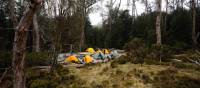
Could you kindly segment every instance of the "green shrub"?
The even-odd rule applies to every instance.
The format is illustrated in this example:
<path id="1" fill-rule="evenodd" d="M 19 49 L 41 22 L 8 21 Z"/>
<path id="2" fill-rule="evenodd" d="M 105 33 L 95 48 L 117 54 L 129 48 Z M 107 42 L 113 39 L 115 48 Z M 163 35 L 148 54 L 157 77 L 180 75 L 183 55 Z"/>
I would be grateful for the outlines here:
<path id="1" fill-rule="evenodd" d="M 144 60 L 144 63 L 150 65 L 162 65 L 169 66 L 170 64 L 170 62 L 160 62 L 156 60 L 147 58 L 147 59 Z"/>
<path id="2" fill-rule="evenodd" d="M 0 68 L 6 68 L 10 66 L 11 66 L 12 59 L 12 55 L 11 52 L 6 52 L 0 51 L 0 61 L 1 65 L 0 63 Z"/>
<path id="3" fill-rule="evenodd" d="M 44 65 L 48 65 L 50 60 L 49 59 L 48 54 L 43 52 L 39 52 L 41 53 L 28 53 L 26 54 L 25 63 L 27 66 L 33 66 Z M 12 60 L 12 53 L 10 52 L 6 52 L 0 51 L 0 64 L 1 62 L 0 66 L 1 68 L 5 68 L 11 66 Z"/>
<path id="4" fill-rule="evenodd" d="M 33 80 L 30 86 L 30 88 L 48 88 L 49 82 L 50 81 L 46 80 L 36 79 L 38 80 Z"/>
<path id="5" fill-rule="evenodd" d="M 147 53 L 147 49 L 145 44 L 143 40 L 138 38 L 135 38 L 132 40 L 126 44 L 125 43 L 124 49 L 128 52 L 127 56 L 128 55 L 130 62 L 135 63 L 143 63 L 144 61 L 145 56 L 146 58 Z"/>
<path id="6" fill-rule="evenodd" d="M 175 84 L 174 88 L 199 88 L 200 84 L 200 79 L 188 77 L 186 76 L 184 77 L 179 77 L 177 82 Z"/>
<path id="7" fill-rule="evenodd" d="M 60 87 L 62 88 L 62 86 L 65 88 L 83 88 L 83 86 L 85 83 L 84 81 L 79 78 L 79 76 L 75 75 L 72 73 L 70 73 L 69 69 L 65 68 L 63 68 L 63 67 L 59 65 L 55 67 L 56 70 L 50 73 L 37 70 L 38 71 L 34 70 L 27 70 L 26 74 L 27 78 L 27 88 L 55 88 Z"/>
<path id="8" fill-rule="evenodd" d="M 153 84 L 154 88 L 199 88 L 200 84 L 200 79 L 198 77 L 196 78 L 188 76 L 190 75 L 180 76 L 179 77 L 178 72 L 177 70 L 179 69 L 174 68 L 171 68 L 164 70 L 158 73 L 154 79 L 155 79 Z"/>
<path id="9" fill-rule="evenodd" d="M 155 88 L 177 88 L 173 86 L 176 86 L 174 85 L 176 76 L 175 78 L 175 76 L 177 73 L 177 69 L 172 68 L 168 68 L 168 69 L 161 71 L 154 77 L 154 84 Z"/>
<path id="10" fill-rule="evenodd" d="M 124 64 L 128 62 L 129 61 L 129 57 L 125 56 L 123 56 L 119 57 L 119 58 L 115 60 L 118 64 Z"/>
<path id="11" fill-rule="evenodd" d="M 148 59 L 152 59 L 158 61 L 162 61 L 167 62 L 171 61 L 172 55 L 172 51 L 173 51 L 171 47 L 166 45 L 162 45 L 161 47 L 154 45 L 153 45 L 148 49 L 148 53 L 147 57 Z"/>
<path id="12" fill-rule="evenodd" d="M 175 52 L 171 52 L 174 50 L 169 46 L 165 45 L 163 45 L 160 47 L 159 47 L 155 45 L 150 46 L 152 47 L 147 47 L 142 39 L 136 38 L 135 38 L 132 40 L 126 44 L 125 44 L 124 48 L 128 53 L 127 55 L 129 62 L 137 64 L 139 63 L 141 64 L 145 62 L 145 61 L 149 61 L 145 63 L 148 63 L 150 62 L 152 65 L 153 63 L 158 64 L 157 62 L 159 62 L 159 64 L 162 62 L 170 62 L 172 57 L 172 54 Z"/>
<path id="13" fill-rule="evenodd" d="M 111 63 L 111 68 L 115 68 L 119 65 L 117 64 L 126 64 L 126 63 L 131 61 L 129 57 L 125 56 L 122 56 L 118 58 L 113 60 Z"/>
<path id="14" fill-rule="evenodd" d="M 198 65 L 191 63 L 187 63 L 177 62 L 175 63 L 174 61 L 173 65 L 174 67 L 182 69 L 189 69 L 200 70 L 200 67 Z"/>
<path id="15" fill-rule="evenodd" d="M 31 66 L 38 66 L 49 65 L 50 60 L 48 54 L 46 53 L 41 52 L 39 53 L 29 53 L 27 54 L 25 59 L 26 65 Z"/>
<path id="16" fill-rule="evenodd" d="M 139 48 L 146 46 L 145 45 L 143 40 L 138 38 L 135 38 L 133 39 L 129 42 L 125 44 L 124 49 L 127 51 L 132 51 Z"/>

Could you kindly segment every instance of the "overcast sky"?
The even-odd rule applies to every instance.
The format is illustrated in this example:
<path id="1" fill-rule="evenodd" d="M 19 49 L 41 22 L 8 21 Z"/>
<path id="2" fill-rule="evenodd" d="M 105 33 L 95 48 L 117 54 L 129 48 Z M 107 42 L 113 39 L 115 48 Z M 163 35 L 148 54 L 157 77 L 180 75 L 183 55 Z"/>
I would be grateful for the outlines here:
<path id="1" fill-rule="evenodd" d="M 101 24 L 102 20 L 101 14 L 103 9 L 106 13 L 107 11 L 105 7 L 106 3 L 111 0 L 104 0 L 103 3 L 103 4 L 101 7 L 101 2 L 96 3 L 98 4 L 93 5 L 94 8 L 98 8 L 99 9 L 95 10 L 89 14 L 90 20 L 92 24 L 92 25 L 96 25 Z M 145 9 L 144 4 L 143 4 L 140 2 L 136 2 L 136 6 L 138 15 L 139 15 L 145 11 Z M 127 6 L 127 0 L 121 0 L 121 5 L 120 9 L 127 9 L 127 8 L 126 4 Z M 155 0 L 147 0 L 151 3 L 154 3 Z M 117 0 L 115 4 L 115 5 L 119 5 L 118 4 L 120 0 Z M 131 5 L 129 8 L 131 14 L 131 7 L 132 9 Z M 130 5 L 132 4 L 131 2 Z M 131 1 L 133 0 L 129 0 Z"/>

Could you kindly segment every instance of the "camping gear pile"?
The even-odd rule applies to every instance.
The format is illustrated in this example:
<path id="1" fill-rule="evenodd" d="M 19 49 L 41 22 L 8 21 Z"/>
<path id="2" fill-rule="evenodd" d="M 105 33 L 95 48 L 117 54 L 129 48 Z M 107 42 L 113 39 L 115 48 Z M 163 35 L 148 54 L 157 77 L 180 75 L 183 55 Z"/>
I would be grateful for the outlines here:
<path id="1" fill-rule="evenodd" d="M 72 63 L 82 64 L 97 63 L 107 62 L 115 58 L 121 57 L 120 56 L 120 55 L 117 51 L 117 50 L 101 49 L 97 49 L 96 51 L 92 48 L 88 48 L 87 47 L 86 52 L 81 52 L 76 54 L 72 53 L 68 54 L 64 54 L 66 55 L 64 60 L 58 60 L 61 62 L 65 64 Z"/>

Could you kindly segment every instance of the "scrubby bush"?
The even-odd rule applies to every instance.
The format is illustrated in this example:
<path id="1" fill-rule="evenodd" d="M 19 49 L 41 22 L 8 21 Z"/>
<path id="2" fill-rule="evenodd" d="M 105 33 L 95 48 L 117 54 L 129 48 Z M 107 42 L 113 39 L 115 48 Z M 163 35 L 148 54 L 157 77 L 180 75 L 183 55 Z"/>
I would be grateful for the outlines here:
<path id="1" fill-rule="evenodd" d="M 172 58 L 173 60 L 173 55 L 178 53 L 179 53 L 177 49 L 172 47 L 168 45 L 164 45 L 160 46 L 155 45 L 149 46 L 145 45 L 144 41 L 143 40 L 138 38 L 135 38 L 129 42 L 126 45 L 125 43 L 124 49 L 125 49 L 127 53 L 127 57 L 126 57 L 125 61 L 120 59 L 119 57 L 118 63 L 119 61 L 122 62 L 129 62 L 137 64 L 140 63 L 140 64 L 144 63 L 144 62 L 148 64 L 163 65 L 169 65 L 169 61 L 170 63 Z"/>
<path id="2" fill-rule="evenodd" d="M 27 81 L 27 88 L 61 88 L 59 87 L 64 88 L 62 87 L 67 88 L 83 88 L 83 86 L 85 83 L 84 81 L 79 78 L 79 76 L 75 75 L 68 70 L 70 69 L 65 68 L 60 65 L 58 65 L 53 72 L 49 73 L 45 71 L 44 72 L 42 71 L 36 70 L 38 71 L 29 69 L 30 70 L 26 71 Z"/>
<path id="3" fill-rule="evenodd" d="M 49 65 L 50 59 L 48 55 L 48 53 L 41 52 L 39 53 L 29 53 L 27 54 L 25 59 L 26 61 L 25 60 L 26 64 L 26 65 L 31 66 L 38 66 L 45 65 Z"/>
<path id="4" fill-rule="evenodd" d="M 38 79 L 37 80 L 33 80 L 30 86 L 30 88 L 48 88 L 48 84 L 49 84 L 48 80 L 44 80 Z"/>
<path id="5" fill-rule="evenodd" d="M 174 68 L 171 68 L 164 70 L 158 73 L 154 79 L 155 79 L 153 84 L 154 88 L 199 88 L 200 84 L 200 80 L 199 78 L 189 77 L 192 75 L 179 75 L 178 69 Z"/>
<path id="6" fill-rule="evenodd" d="M 132 61 L 130 57 L 124 56 L 122 56 L 118 58 L 113 60 L 110 65 L 111 65 L 112 68 L 116 68 L 118 65 L 119 64 L 126 64 L 127 62 L 131 62 Z"/>
<path id="7" fill-rule="evenodd" d="M 126 44 L 125 44 L 124 48 L 126 51 L 127 53 L 128 51 L 127 55 L 130 59 L 130 62 L 137 63 L 143 63 L 144 61 L 145 56 L 146 58 L 147 53 L 147 49 L 145 44 L 143 40 L 138 38 L 135 38 L 132 40 Z"/>
<path id="8" fill-rule="evenodd" d="M 119 64 L 115 61 L 112 61 L 110 65 L 111 68 L 116 68 L 118 65 Z"/>
<path id="9" fill-rule="evenodd" d="M 175 64 L 175 61 L 172 65 L 177 68 L 184 69 L 193 69 L 198 71 L 199 69 L 200 71 L 200 67 L 199 66 L 192 63 L 188 63 L 176 62 Z"/>
<path id="10" fill-rule="evenodd" d="M 149 54 L 147 56 L 148 59 L 152 59 L 158 61 L 160 61 L 169 62 L 172 56 L 172 50 L 170 46 L 165 45 L 159 46 L 153 45 L 149 48 L 149 52 L 148 50 Z"/>
<path id="11" fill-rule="evenodd" d="M 49 60 L 50 62 L 48 54 L 44 52 L 39 52 L 41 53 L 27 53 L 25 59 L 26 66 L 32 66 L 45 65 L 49 65 Z M 12 60 L 12 53 L 10 52 L 1 52 L 0 50 L 1 55 L 0 53 L 0 64 L 1 62 L 0 67 L 2 68 L 6 68 L 10 66 L 11 66 Z"/>

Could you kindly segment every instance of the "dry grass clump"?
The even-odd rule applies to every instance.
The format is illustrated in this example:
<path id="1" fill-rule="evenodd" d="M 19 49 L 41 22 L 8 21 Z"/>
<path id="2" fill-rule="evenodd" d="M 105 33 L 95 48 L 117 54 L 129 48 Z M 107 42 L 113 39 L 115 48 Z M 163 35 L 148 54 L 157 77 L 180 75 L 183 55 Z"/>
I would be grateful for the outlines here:
<path id="1" fill-rule="evenodd" d="M 108 62 L 110 63 L 104 63 L 100 65 L 99 64 L 95 65 L 86 66 L 81 68 L 64 68 L 60 67 L 57 72 L 56 74 L 45 76 L 47 77 L 40 77 L 39 79 L 35 79 L 31 81 L 31 86 L 36 86 L 30 88 L 35 88 L 42 86 L 46 87 L 47 84 L 49 86 L 47 87 L 68 88 L 198 88 L 200 85 L 200 72 L 193 69 L 180 69 L 172 66 L 160 65 L 135 64 L 130 63 L 122 64 L 117 64 L 117 67 L 112 68 L 112 62 Z M 38 74 L 33 75 L 33 78 L 38 78 L 38 76 L 43 75 L 48 73 L 40 73 Z M 54 80 L 52 81 L 49 80 Z"/>

